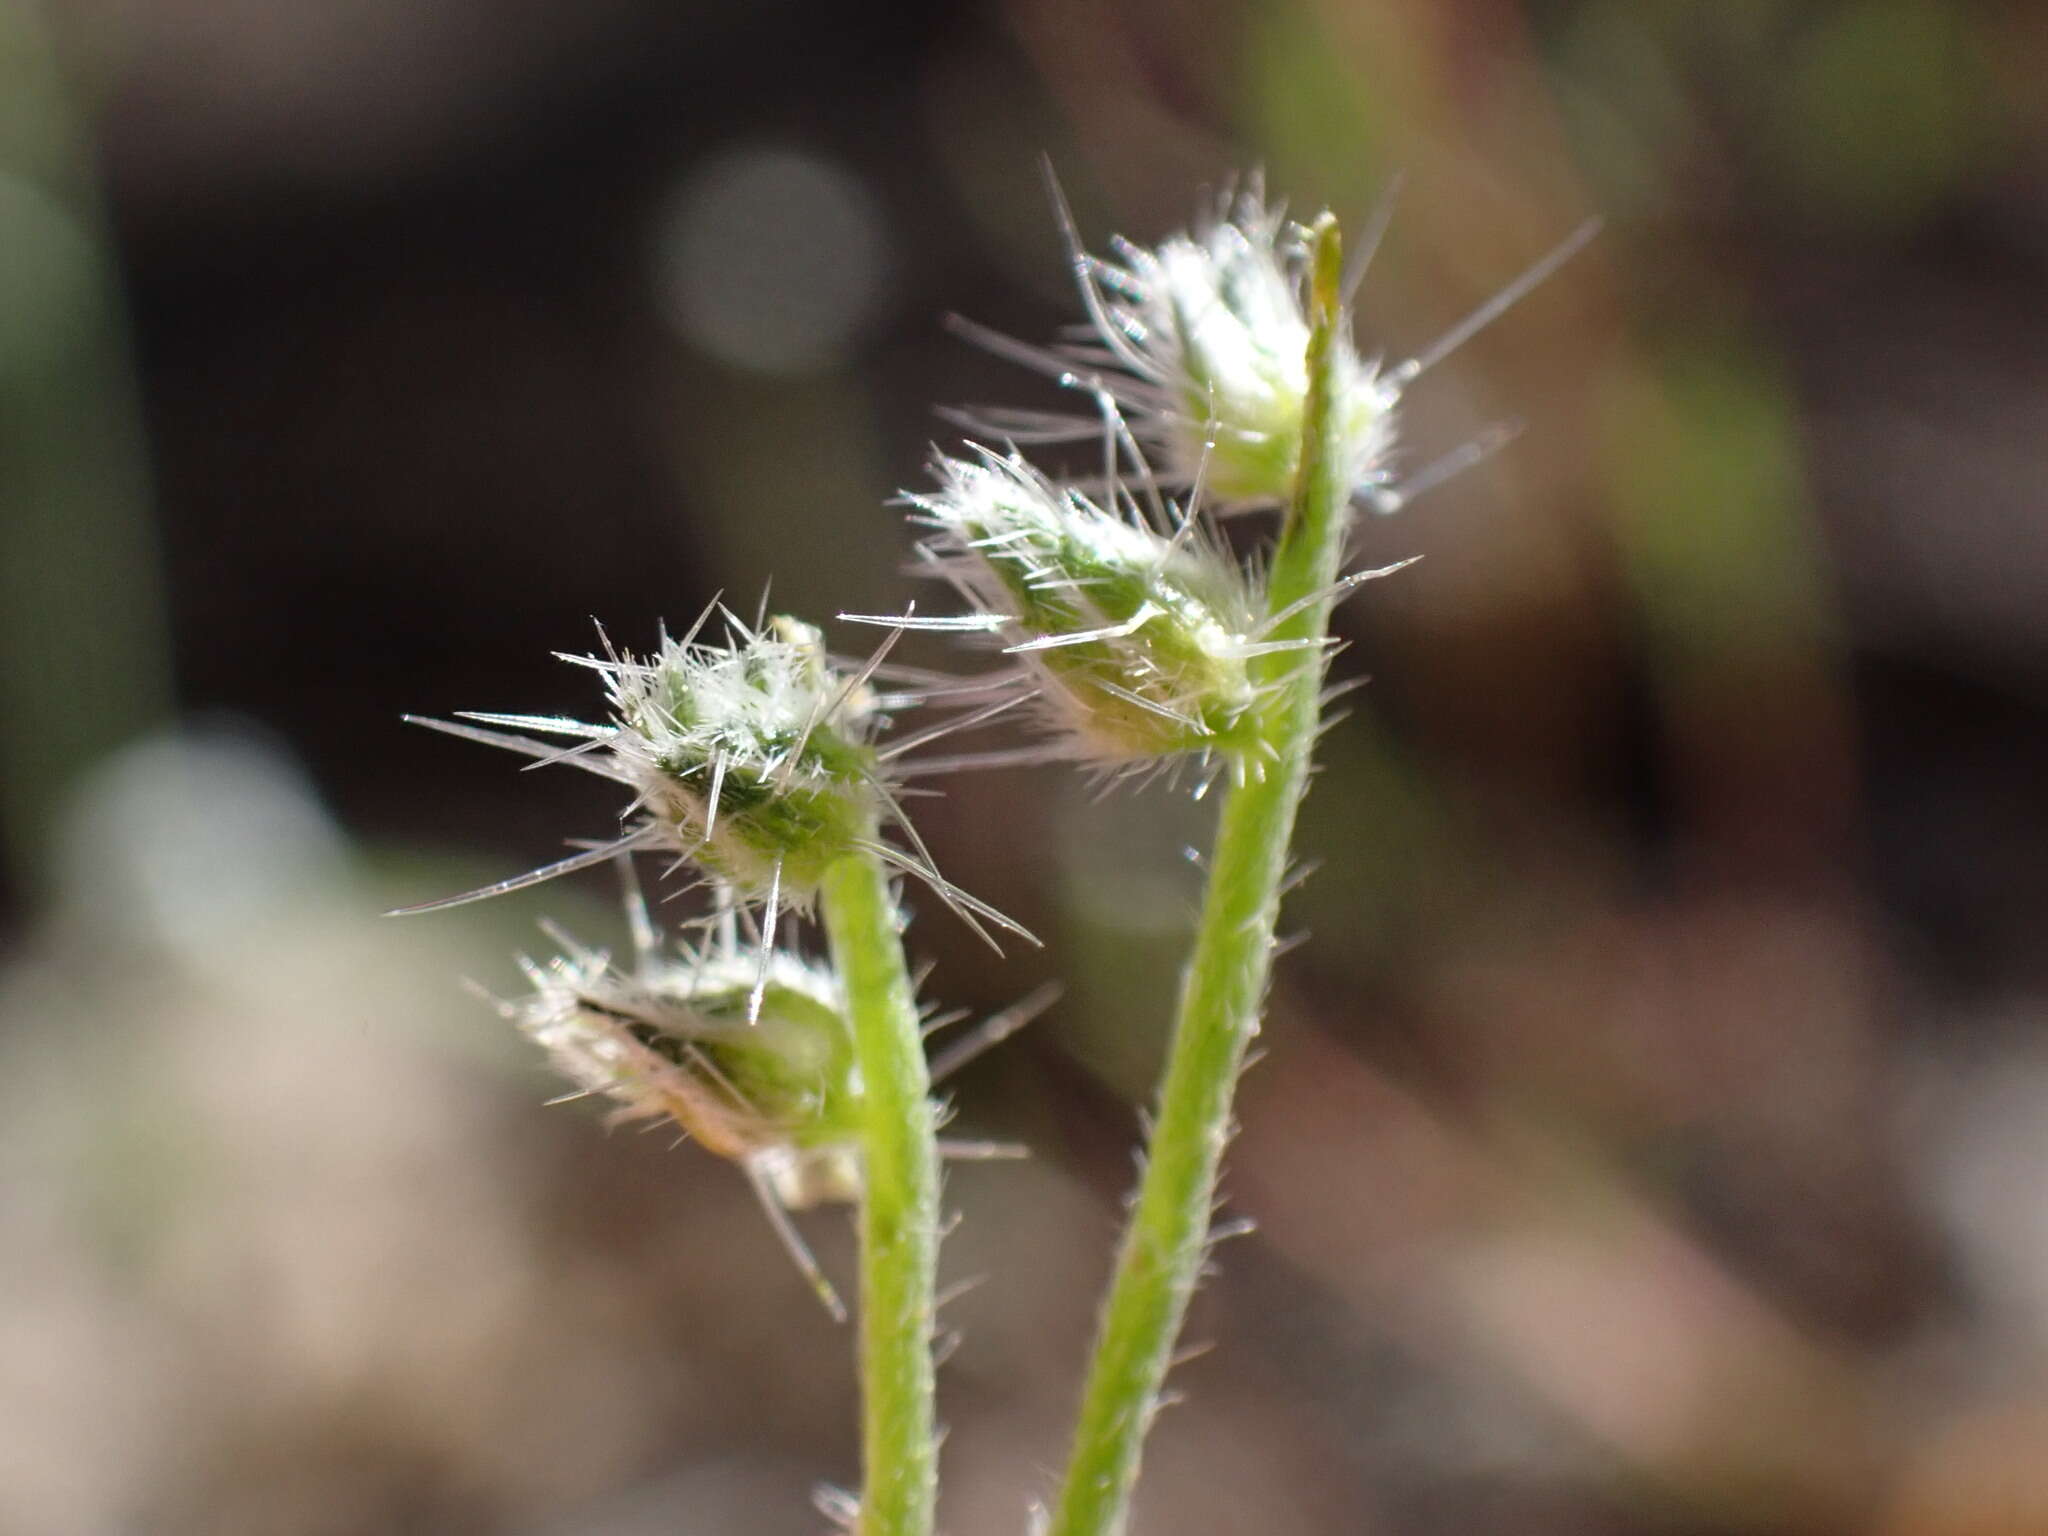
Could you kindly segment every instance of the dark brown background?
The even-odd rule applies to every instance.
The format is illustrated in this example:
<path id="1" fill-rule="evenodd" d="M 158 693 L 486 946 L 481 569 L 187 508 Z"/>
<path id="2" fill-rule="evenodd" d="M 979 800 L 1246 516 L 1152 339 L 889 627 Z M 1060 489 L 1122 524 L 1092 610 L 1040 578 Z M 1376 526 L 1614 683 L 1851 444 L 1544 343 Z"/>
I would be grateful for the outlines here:
<path id="1" fill-rule="evenodd" d="M 506 0 L 77 0 L 0 19 L 0 822 L 9 852 L 0 971 L 1 1528 L 11 1532 L 805 1532 L 809 1483 L 855 1477 L 848 1342 L 808 1301 L 727 1168 L 654 1139 L 602 1135 L 453 979 L 508 986 L 537 914 L 610 936 L 604 880 L 400 926 L 372 913 L 518 870 L 611 819 L 602 791 L 400 727 L 402 711 L 592 709 L 588 676 L 548 657 L 688 618 L 717 590 L 819 616 L 902 603 L 906 532 L 886 501 L 948 432 L 932 403 L 1048 397 L 939 329 L 954 309 L 1035 338 L 1072 316 L 1036 161 L 1055 162 L 1091 235 L 1161 236 L 1236 169 L 1358 221 L 1397 169 L 1405 198 L 1361 307 L 1361 337 L 1397 355 L 1421 346 L 1592 210 L 1610 221 L 1596 248 L 1417 388 L 1406 433 L 1416 463 L 1504 415 L 1530 426 L 1505 457 L 1360 535 L 1360 559 L 1429 558 L 1347 606 L 1340 672 L 1375 679 L 1331 741 L 1302 842 L 1323 865 L 1290 911 L 1313 935 L 1285 964 L 1229 1187 L 1262 1234 L 1226 1248 L 1195 1325 L 1219 1350 L 1187 1368 L 1150 1460 L 1139 1528 L 1156 1533 L 1857 1533 L 1999 1536 L 2048 1530 L 2048 1204 L 2048 497 L 2048 28 L 2029 4 L 1317 1 L 855 7 Z M 940 1000 L 989 1009 L 1056 974 L 1066 1001 L 960 1087 L 964 1125 L 1032 1141 L 1037 1162 L 957 1173 L 948 1273 L 989 1279 L 951 1311 L 966 1339 L 945 1377 L 949 1530 L 1011 1532 L 1049 1480 L 1182 943 L 1203 816 L 1165 794 L 1100 803 L 1051 770 L 964 780 L 920 816 L 949 876 L 1045 933 L 1048 951 L 994 961 L 940 911 L 913 931 Z M 843 1273 L 843 1221 L 806 1224 Z"/>

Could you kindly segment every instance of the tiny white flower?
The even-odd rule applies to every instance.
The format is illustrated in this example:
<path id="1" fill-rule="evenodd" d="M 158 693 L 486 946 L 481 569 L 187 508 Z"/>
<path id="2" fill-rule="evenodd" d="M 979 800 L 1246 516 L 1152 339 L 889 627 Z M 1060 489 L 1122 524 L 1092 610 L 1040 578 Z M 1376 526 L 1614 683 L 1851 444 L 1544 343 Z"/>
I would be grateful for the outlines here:
<path id="1" fill-rule="evenodd" d="M 1294 492 L 1308 405 L 1307 231 L 1266 202 L 1257 177 L 1240 193 L 1225 193 L 1207 218 L 1153 248 L 1113 237 L 1107 257 L 1087 252 L 1056 184 L 1053 196 L 1088 320 L 1083 339 L 1041 348 L 957 319 L 954 327 L 1000 355 L 1090 394 L 1127 418 L 1159 485 L 1202 488 L 1220 511 L 1283 504 Z M 1352 339 L 1347 304 L 1378 242 L 1390 200 L 1368 229 L 1344 288 L 1347 315 L 1335 332 L 1332 362 L 1335 431 L 1328 449 L 1354 501 L 1390 513 L 1505 446 L 1518 429 L 1499 423 L 1423 466 L 1396 473 L 1393 464 L 1399 403 L 1410 385 L 1554 273 L 1598 232 L 1599 220 L 1590 220 L 1420 352 L 1392 366 L 1361 357 Z M 1097 421 L 1059 413 L 997 409 L 947 414 L 1017 443 L 1078 441 L 1098 431 Z"/>
<path id="2" fill-rule="evenodd" d="M 1103 343 L 1131 374 L 1119 392 L 1144 403 L 1126 407 L 1151 434 L 1172 477 L 1192 482 L 1208 460 L 1206 483 L 1224 504 L 1273 502 L 1292 493 L 1299 459 L 1308 393 L 1305 247 L 1299 229 L 1249 195 L 1238 200 L 1232 217 L 1216 220 L 1149 250 L 1119 241 L 1120 264 L 1096 263 L 1089 308 Z M 1333 364 L 1339 428 L 1332 446 L 1346 484 L 1362 490 L 1376 483 L 1392 440 L 1397 392 L 1359 357 L 1347 334 L 1339 332 Z"/>
<path id="3" fill-rule="evenodd" d="M 1201 486 L 1224 509 L 1276 504 L 1291 495 L 1299 463 L 1308 393 L 1307 246 L 1301 228 L 1266 206 L 1257 185 L 1220 201 L 1212 217 L 1152 248 L 1115 238 L 1108 258 L 1083 251 L 1063 202 L 1059 207 L 1093 336 L 1087 342 L 1040 349 L 967 326 L 967 332 L 1010 358 L 1113 401 L 1144 446 L 1162 485 Z M 1334 364 L 1338 428 L 1333 448 L 1346 483 L 1365 495 L 1382 486 L 1394 434 L 1399 385 L 1358 354 L 1345 329 L 1338 334 Z M 1029 413 L 987 413 L 978 417 L 1017 441 L 1079 438 L 1095 428 L 1075 419 Z"/>

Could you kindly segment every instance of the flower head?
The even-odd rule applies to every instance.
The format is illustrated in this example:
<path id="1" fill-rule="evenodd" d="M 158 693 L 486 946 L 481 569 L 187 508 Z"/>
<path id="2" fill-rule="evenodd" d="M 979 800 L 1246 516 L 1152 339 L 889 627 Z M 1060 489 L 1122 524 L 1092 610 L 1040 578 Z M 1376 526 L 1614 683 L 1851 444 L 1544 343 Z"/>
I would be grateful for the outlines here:
<path id="1" fill-rule="evenodd" d="M 743 956 L 731 945 L 666 961 L 645 952 L 632 974 L 615 967 L 607 954 L 564 942 L 565 953 L 543 965 L 521 961 L 534 990 L 521 998 L 494 1001 L 500 1012 L 543 1049 L 579 1092 L 615 1101 L 618 1121 L 669 1120 L 709 1151 L 742 1167 L 783 1243 L 830 1312 L 843 1319 L 845 1310 L 785 1213 L 823 1203 L 857 1201 L 861 1191 L 859 1144 L 860 1082 L 838 982 L 830 972 L 779 948 Z"/>
<path id="2" fill-rule="evenodd" d="M 1113 239 L 1109 258 L 1082 250 L 1064 202 L 1059 207 L 1093 336 L 1089 343 L 1038 349 L 969 326 L 965 329 L 1005 355 L 1113 403 L 1129 420 L 1164 485 L 1201 485 L 1225 509 L 1281 503 L 1293 492 L 1308 400 L 1305 238 L 1280 209 L 1269 209 L 1256 185 L 1222 200 L 1210 218 L 1152 248 Z M 1341 329 L 1334 361 L 1339 427 L 1333 447 L 1347 484 L 1366 496 L 1382 485 L 1400 384 L 1361 357 Z M 986 422 L 1020 441 L 1080 437 L 1095 429 L 1083 420 L 1023 413 L 989 413 Z"/>
<path id="3" fill-rule="evenodd" d="M 1303 307 L 1304 247 L 1300 231 L 1252 193 L 1237 199 L 1229 217 L 1218 217 L 1151 250 L 1117 241 L 1118 262 L 1088 260 L 1080 275 L 1099 338 L 1131 376 L 1111 389 L 1154 444 L 1172 477 L 1193 481 L 1207 457 L 1206 483 L 1223 504 L 1277 502 L 1293 491 L 1307 406 L 1309 325 Z M 1372 483 L 1391 443 L 1396 392 L 1380 380 L 1340 330 L 1334 361 L 1339 427 L 1335 447 L 1347 483 L 1362 490 Z"/>
<path id="4" fill-rule="evenodd" d="M 644 962 L 633 975 L 615 969 L 606 953 L 565 945 L 567 952 L 544 966 L 524 963 L 533 993 L 499 1007 L 580 1090 L 616 1101 L 620 1121 L 669 1118 L 711 1152 L 765 1178 L 781 1204 L 793 1208 L 857 1198 L 859 1081 L 837 980 L 829 971 L 779 947 L 762 955 L 688 953 L 678 960 Z"/>
<path id="5" fill-rule="evenodd" d="M 934 466 L 940 489 L 909 498 L 930 534 L 919 548 L 924 559 L 971 603 L 974 619 L 937 622 L 959 628 L 973 623 L 1002 637 L 1007 652 L 1020 658 L 1067 755 L 1110 765 L 1143 764 L 1190 754 L 1240 757 L 1255 752 L 1262 737 L 1253 718 L 1260 693 L 1249 662 L 1268 647 L 1260 642 L 1263 603 L 1245 574 L 1191 513 L 1156 502 L 1153 522 L 1130 500 L 1112 491 L 1112 511 L 1077 490 L 1050 483 L 1019 456 L 984 452 L 974 461 L 941 457 Z"/>
<path id="6" fill-rule="evenodd" d="M 622 785 L 632 793 L 619 837 L 538 869 L 467 893 L 403 910 L 417 912 L 500 895 L 634 851 L 666 852 L 699 871 L 702 881 L 764 912 L 763 937 L 771 942 L 778 910 L 809 907 L 829 865 L 848 854 L 867 854 L 921 880 L 984 936 L 978 917 L 1029 938 L 1024 929 L 943 879 L 896 806 L 893 775 L 904 752 L 970 722 L 948 720 L 885 748 L 876 743 L 892 709 L 926 702 L 918 690 L 884 694 L 871 687 L 889 647 L 886 643 L 860 668 L 846 671 L 831 661 L 817 628 L 783 616 L 754 628 L 727 612 L 728 643 L 699 642 L 709 611 L 681 640 L 664 636 L 656 652 L 644 658 L 605 647 L 605 655 L 561 658 L 596 671 L 605 681 L 611 718 L 600 724 L 559 717 L 465 712 L 461 723 L 411 717 L 415 723 L 548 762 L 563 762 Z M 894 825 L 911 846 L 907 852 L 880 839 L 881 828 Z M 489 726 L 572 739 L 566 747 Z"/>
<path id="7" fill-rule="evenodd" d="M 638 957 L 630 969 L 550 928 L 562 951 L 544 964 L 520 960 L 532 991 L 512 999 L 490 999 L 499 1012 L 542 1049 L 580 1096 L 609 1100 L 617 1122 L 668 1120 L 708 1151 L 741 1167 L 784 1244 L 828 1308 L 843 1318 L 843 1308 L 786 1214 L 824 1204 L 858 1202 L 862 1192 L 863 1087 L 841 984 L 833 970 L 781 946 L 740 944 L 735 923 L 719 924 L 716 938 L 703 947 L 663 952 L 635 886 L 628 903 Z M 1023 1027 L 1052 1000 L 1043 988 L 960 1038 L 932 1063 L 938 1081 Z M 941 1155 L 969 1160 L 1022 1155 L 1008 1144 L 941 1140 Z M 928 1032 L 953 1020 L 933 1019 Z"/>
<path id="8" fill-rule="evenodd" d="M 799 901 L 815 889 L 828 863 L 862 843 L 882 815 L 880 772 L 871 741 L 879 719 L 875 696 L 858 677 L 842 676 L 829 664 L 819 630 L 780 616 L 756 633 L 736 624 L 735 645 L 715 646 L 666 640 L 653 658 L 584 659 L 606 679 L 613 721 L 609 760 L 635 789 L 643 825 L 739 893 L 759 900 L 778 890 Z"/>

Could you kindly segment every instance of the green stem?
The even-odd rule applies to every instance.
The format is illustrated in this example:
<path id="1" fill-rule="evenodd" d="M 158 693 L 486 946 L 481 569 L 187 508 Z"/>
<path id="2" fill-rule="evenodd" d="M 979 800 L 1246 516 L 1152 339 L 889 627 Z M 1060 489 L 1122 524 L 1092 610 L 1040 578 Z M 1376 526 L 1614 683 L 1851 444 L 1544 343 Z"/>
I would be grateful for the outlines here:
<path id="1" fill-rule="evenodd" d="M 1144 1173 L 1099 1326 L 1069 1464 L 1048 1536 L 1112 1536 L 1123 1529 L 1144 1443 L 1204 1256 L 1222 1153 L 1230 1134 L 1232 1095 L 1267 989 L 1275 924 L 1297 808 L 1304 793 L 1319 723 L 1323 656 L 1318 645 L 1264 658 L 1270 694 L 1264 736 L 1273 756 L 1262 777 L 1234 787 L 1221 811 L 1206 898 L 1187 972 Z M 1350 492 L 1329 450 L 1335 428 L 1331 357 L 1341 319 L 1339 235 L 1327 214 L 1313 230 L 1308 397 L 1299 472 L 1270 575 L 1268 612 L 1277 612 L 1330 586 L 1340 567 Z M 1277 638 L 1319 641 L 1327 631 L 1330 602 L 1312 602 L 1276 631 Z"/>
<path id="2" fill-rule="evenodd" d="M 863 1482 L 860 1536 L 931 1536 L 937 1482 L 932 1344 L 938 1229 L 938 1162 L 928 1076 L 918 1019 L 887 876 L 878 860 L 859 853 L 839 859 L 826 870 L 822 890 L 824 920 L 847 1006 L 862 1087 L 864 1190 L 860 1221 L 860 1356 L 863 1398 Z"/>

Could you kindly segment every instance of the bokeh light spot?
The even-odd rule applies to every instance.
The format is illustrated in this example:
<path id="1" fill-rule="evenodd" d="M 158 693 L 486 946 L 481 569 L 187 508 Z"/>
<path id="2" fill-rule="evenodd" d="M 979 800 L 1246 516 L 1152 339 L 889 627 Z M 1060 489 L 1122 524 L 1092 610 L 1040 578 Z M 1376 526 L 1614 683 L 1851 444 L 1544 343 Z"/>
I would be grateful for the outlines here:
<path id="1" fill-rule="evenodd" d="M 869 192 L 847 171 L 814 156 L 782 148 L 749 147 L 723 152 L 702 166 L 678 187 L 661 212 L 656 245 L 656 281 L 664 311 L 689 343 L 726 363 L 758 372 L 795 375 L 825 370 L 846 359 L 874 316 L 887 274 L 887 237 L 880 211 Z"/>

